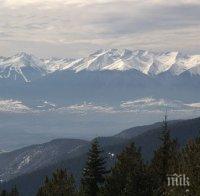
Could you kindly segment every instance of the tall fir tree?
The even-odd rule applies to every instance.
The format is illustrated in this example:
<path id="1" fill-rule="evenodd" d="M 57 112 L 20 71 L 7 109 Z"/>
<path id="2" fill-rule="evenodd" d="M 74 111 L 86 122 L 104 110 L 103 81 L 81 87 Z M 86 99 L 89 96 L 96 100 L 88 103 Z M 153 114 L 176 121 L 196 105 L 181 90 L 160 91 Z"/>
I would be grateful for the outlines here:
<path id="1" fill-rule="evenodd" d="M 6 190 L 2 190 L 0 196 L 8 196 L 8 192 Z"/>
<path id="2" fill-rule="evenodd" d="M 182 174 L 186 174 L 187 177 L 189 177 L 189 185 L 188 189 L 190 190 L 190 194 L 193 195 L 200 195 L 200 134 L 196 139 L 190 140 L 185 147 L 182 152 L 182 160 L 180 163 L 182 167 Z"/>
<path id="3" fill-rule="evenodd" d="M 20 195 L 18 191 L 16 186 L 14 186 L 11 190 L 11 191 L 4 190 L 0 191 L 0 196 L 19 196 Z"/>
<path id="4" fill-rule="evenodd" d="M 19 194 L 16 184 L 11 190 L 10 194 L 8 195 L 13 196 L 19 196 Z"/>
<path id="5" fill-rule="evenodd" d="M 39 190 L 37 194 L 37 196 L 75 196 L 76 194 L 75 182 L 73 176 L 69 174 L 68 173 L 67 171 L 62 169 L 55 170 L 57 171 L 53 173 L 53 175 L 52 179 L 49 180 L 46 176 L 44 184 Z"/>
<path id="6" fill-rule="evenodd" d="M 106 164 L 105 159 L 102 154 L 103 152 L 96 138 L 93 142 L 89 151 L 87 160 L 85 168 L 83 170 L 83 175 L 81 181 L 81 186 L 80 195 L 91 196 L 96 196 L 99 192 L 100 187 L 101 187 L 105 180 L 105 176 L 108 172 L 105 165 Z"/>
<path id="7" fill-rule="evenodd" d="M 146 195 L 151 196 L 151 186 L 148 174 L 146 165 L 144 164 L 141 156 L 140 149 L 136 148 L 134 143 L 130 144 L 132 145 L 126 147 L 121 154 L 117 157 L 117 161 L 115 165 L 112 169 L 111 171 L 111 175 L 106 178 L 105 186 L 103 188 L 101 194 L 105 196 L 115 195 L 116 196 L 148 196 Z"/>
<path id="8" fill-rule="evenodd" d="M 153 183 L 153 187 L 154 195 L 158 196 L 167 195 L 172 191 L 168 186 L 167 181 L 168 175 L 171 175 L 178 172 L 179 170 L 178 164 L 179 154 L 178 149 L 177 140 L 171 138 L 170 131 L 168 127 L 167 119 L 166 115 L 163 124 L 163 130 L 161 136 L 161 146 L 155 151 L 153 159 L 150 166 L 150 170 L 152 179 L 151 180 Z"/>

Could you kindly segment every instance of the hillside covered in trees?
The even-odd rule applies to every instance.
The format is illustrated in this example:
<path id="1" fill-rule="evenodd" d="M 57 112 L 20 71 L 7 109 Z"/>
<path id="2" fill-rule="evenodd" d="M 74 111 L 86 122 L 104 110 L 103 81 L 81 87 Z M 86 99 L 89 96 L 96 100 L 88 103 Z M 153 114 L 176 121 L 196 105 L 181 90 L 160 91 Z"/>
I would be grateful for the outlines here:
<path id="1" fill-rule="evenodd" d="M 102 141 L 96 139 L 92 142 L 83 167 L 80 178 L 80 183 L 76 184 L 74 176 L 66 169 L 62 168 L 58 168 L 52 173 L 54 174 L 45 177 L 42 184 L 38 190 L 35 190 L 37 196 L 66 196 L 99 196 L 108 196 L 112 195 L 121 196 L 129 195 L 132 196 L 136 195 L 147 196 L 167 195 L 172 196 L 192 195 L 196 196 L 200 195 L 200 190 L 199 186 L 200 182 L 200 135 L 192 139 L 188 139 L 186 145 L 180 145 L 177 140 L 172 137 L 171 130 L 166 119 L 163 123 L 162 130 L 159 135 L 159 139 L 160 143 L 158 148 L 156 148 L 151 159 L 148 161 L 143 157 L 141 149 L 132 141 L 124 147 L 122 151 L 117 155 L 113 153 L 109 154 L 109 158 L 102 147 Z M 2 191 L 1 195 L 17 196 L 21 194 L 20 193 L 15 185 L 10 192 Z M 113 157 L 111 163 L 111 157 Z"/>

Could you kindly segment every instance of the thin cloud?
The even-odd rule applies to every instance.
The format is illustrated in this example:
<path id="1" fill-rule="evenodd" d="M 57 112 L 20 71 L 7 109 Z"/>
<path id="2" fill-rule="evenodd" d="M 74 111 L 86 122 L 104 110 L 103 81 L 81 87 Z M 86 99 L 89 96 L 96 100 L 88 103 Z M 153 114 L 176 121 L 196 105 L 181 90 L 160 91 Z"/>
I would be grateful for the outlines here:
<path id="1" fill-rule="evenodd" d="M 90 0 L 46 0 L 42 1 L 36 0 L 5 0 L 0 2 L 0 18 L 3 18 L 0 22 L 0 49 L 1 55 L 10 55 L 20 50 L 28 51 L 41 56 L 74 56 L 72 57 L 84 56 L 95 49 L 104 48 L 111 48 L 115 47 L 137 49 L 160 50 L 179 50 L 191 53 L 200 53 L 200 48 L 199 44 L 200 28 L 199 20 L 200 16 L 199 10 L 200 8 L 200 2 L 193 0 L 179 0 L 175 1 L 153 0 L 154 1 L 146 0 Z M 41 48 L 40 52 L 37 48 Z"/>

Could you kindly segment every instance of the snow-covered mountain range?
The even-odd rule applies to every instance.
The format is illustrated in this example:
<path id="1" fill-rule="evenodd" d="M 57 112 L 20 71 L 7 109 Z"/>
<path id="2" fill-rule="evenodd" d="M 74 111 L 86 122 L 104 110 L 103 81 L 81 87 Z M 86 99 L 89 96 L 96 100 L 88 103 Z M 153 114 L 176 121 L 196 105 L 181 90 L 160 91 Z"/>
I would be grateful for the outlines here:
<path id="1" fill-rule="evenodd" d="M 77 59 L 67 58 L 52 58 L 42 59 L 38 58 L 33 55 L 25 53 L 20 53 L 11 57 L 0 57 L 0 100 L 18 100 L 27 103 L 32 107 L 38 104 L 38 109 L 51 108 L 55 107 L 44 104 L 39 108 L 41 101 L 48 100 L 62 107 L 67 104 L 72 105 L 80 104 L 84 102 L 89 103 L 94 103 L 98 105 L 119 105 L 122 101 L 136 100 L 145 97 L 153 97 L 160 99 L 178 100 L 190 103 L 198 103 L 200 98 L 200 91 L 197 90 L 200 84 L 200 55 L 184 55 L 178 52 L 163 52 L 159 53 L 141 50 L 126 50 L 111 49 L 107 50 L 100 50 L 84 58 Z"/>
<path id="2" fill-rule="evenodd" d="M 73 70 L 77 72 L 84 70 L 94 71 L 113 70 L 123 71 L 135 69 L 145 74 L 150 75 L 157 75 L 167 71 L 169 71 L 174 75 L 180 75 L 185 71 L 189 71 L 194 74 L 200 74 L 199 70 L 200 64 L 200 55 L 195 55 L 191 56 L 187 55 L 182 55 L 181 53 L 177 52 L 156 53 L 142 50 L 137 50 L 133 51 L 129 50 L 123 50 L 112 49 L 108 50 L 100 50 L 93 54 L 92 54 L 85 58 L 79 59 L 67 64 L 61 69 L 69 69 Z"/>
<path id="3" fill-rule="evenodd" d="M 20 79 L 26 82 L 29 82 L 36 79 L 50 74 L 57 71 L 63 71 L 72 70 L 77 73 L 84 70 L 89 71 L 104 71 L 106 70 L 119 71 L 136 70 L 146 75 L 152 76 L 161 74 L 165 72 L 169 72 L 173 75 L 178 76 L 187 71 L 193 75 L 200 75 L 200 55 L 184 55 L 178 52 L 163 52 L 159 53 L 142 50 L 126 50 L 111 49 L 107 50 L 100 50 L 84 58 L 77 59 L 65 58 L 59 58 L 39 59 L 33 55 L 24 53 L 20 53 L 11 57 L 0 57 L 0 78 L 5 79 L 13 79 L 15 80 Z"/>

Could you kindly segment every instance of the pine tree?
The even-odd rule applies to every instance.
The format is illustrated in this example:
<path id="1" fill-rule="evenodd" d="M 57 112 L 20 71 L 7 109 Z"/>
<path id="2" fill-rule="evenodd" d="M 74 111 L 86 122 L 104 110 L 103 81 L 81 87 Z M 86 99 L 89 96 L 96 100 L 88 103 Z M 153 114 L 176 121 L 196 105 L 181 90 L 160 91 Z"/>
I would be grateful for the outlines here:
<path id="1" fill-rule="evenodd" d="M 4 190 L 0 191 L 0 196 L 19 196 L 19 193 L 16 186 L 14 186 L 11 190 L 11 191 Z"/>
<path id="2" fill-rule="evenodd" d="M 8 196 L 8 194 L 6 190 L 2 190 L 0 196 Z"/>
<path id="3" fill-rule="evenodd" d="M 19 193 L 17 189 L 16 184 L 12 189 L 10 194 L 8 195 L 13 196 L 19 196 Z"/>
<path id="4" fill-rule="evenodd" d="M 127 195 L 125 196 L 144 196 L 148 195 L 149 196 L 151 195 L 151 187 L 148 174 L 147 173 L 147 169 L 144 163 L 143 162 L 141 155 L 140 150 L 135 147 L 134 143 L 130 144 L 132 145 L 126 147 L 121 154 L 117 157 L 117 161 L 115 165 L 112 169 L 111 171 L 111 175 L 107 177 L 105 184 L 105 186 L 102 190 L 102 195 L 108 196 L 112 195 L 119 196 Z"/>
<path id="5" fill-rule="evenodd" d="M 101 149 L 97 140 L 98 139 L 95 139 L 91 146 L 91 149 L 89 150 L 88 157 L 85 168 L 83 170 L 83 175 L 81 181 L 81 195 L 92 196 L 96 196 L 98 193 L 100 188 L 104 182 L 105 180 L 105 174 L 109 173 L 106 171 L 105 164 L 106 164 L 105 160 L 102 156 L 103 151 Z"/>
<path id="6" fill-rule="evenodd" d="M 76 195 L 75 184 L 74 179 L 72 175 L 68 174 L 66 170 L 58 169 L 60 170 L 55 170 L 57 171 L 53 173 L 53 176 L 51 180 L 49 180 L 47 176 L 45 179 L 44 185 L 38 190 L 37 196 L 72 196 Z"/>
<path id="7" fill-rule="evenodd" d="M 167 184 L 167 179 L 168 175 L 171 175 L 178 172 L 178 159 L 179 155 L 177 145 L 177 141 L 171 138 L 170 131 L 168 127 L 167 118 L 165 115 L 165 119 L 163 123 L 163 131 L 161 135 L 161 146 L 155 151 L 153 160 L 152 160 L 150 168 L 153 184 L 154 182 L 154 188 L 153 186 L 154 191 L 154 195 L 159 195 L 159 196 L 163 195 L 167 195 L 170 190 Z"/>
<path id="8" fill-rule="evenodd" d="M 188 187 L 190 191 L 190 194 L 195 195 L 200 195 L 200 136 L 193 140 L 191 140 L 189 141 L 184 149 L 183 148 L 182 155 L 182 161 L 180 162 L 182 166 L 182 174 L 186 174 L 187 177 L 189 177 L 190 186 Z"/>

